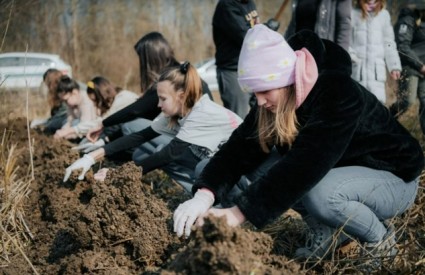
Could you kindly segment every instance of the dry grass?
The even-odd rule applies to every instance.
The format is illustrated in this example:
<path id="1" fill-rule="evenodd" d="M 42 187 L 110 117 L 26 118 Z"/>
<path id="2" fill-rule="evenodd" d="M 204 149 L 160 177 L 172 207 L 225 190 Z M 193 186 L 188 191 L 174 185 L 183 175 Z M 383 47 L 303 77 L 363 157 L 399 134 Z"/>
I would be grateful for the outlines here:
<path id="1" fill-rule="evenodd" d="M 26 167 L 21 167 L 17 166 L 17 158 L 22 152 L 17 149 L 16 145 L 11 144 L 10 135 L 6 129 L 4 130 L 0 146 L 0 237 L 0 266 L 8 265 L 11 257 L 18 253 L 24 257 L 32 268 L 35 274 L 38 274 L 27 257 L 24 252 L 24 247 L 32 240 L 32 235 L 28 227 L 25 222 L 24 204 L 30 192 L 29 188 L 33 177 L 29 175 L 20 176 Z"/>

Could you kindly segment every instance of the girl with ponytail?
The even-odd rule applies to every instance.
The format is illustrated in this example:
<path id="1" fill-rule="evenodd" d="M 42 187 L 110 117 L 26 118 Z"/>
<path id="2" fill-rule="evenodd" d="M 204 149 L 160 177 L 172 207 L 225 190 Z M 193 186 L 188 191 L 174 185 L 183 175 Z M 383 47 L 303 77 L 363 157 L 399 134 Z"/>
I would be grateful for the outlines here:
<path id="1" fill-rule="evenodd" d="M 205 158 L 212 156 L 229 137 L 232 132 L 243 121 L 237 115 L 211 100 L 208 95 L 202 95 L 202 82 L 195 68 L 188 61 L 178 66 L 166 67 L 161 73 L 156 84 L 156 88 L 159 100 L 158 105 L 162 112 L 155 118 L 150 126 L 138 132 L 119 138 L 92 152 L 83 156 L 66 169 L 64 181 L 67 181 L 73 170 L 83 169 L 79 179 L 83 179 L 85 174 L 96 161 L 106 156 L 110 156 L 145 143 L 161 135 L 171 137 L 171 142 L 166 145 L 159 146 L 152 152 L 145 152 L 149 155 L 142 159 L 132 159 L 135 163 L 141 167 L 144 174 L 156 169 L 161 169 L 190 192 L 194 179 L 194 172 L 198 162 Z M 105 170 L 95 175 L 100 179 L 106 175 Z"/>

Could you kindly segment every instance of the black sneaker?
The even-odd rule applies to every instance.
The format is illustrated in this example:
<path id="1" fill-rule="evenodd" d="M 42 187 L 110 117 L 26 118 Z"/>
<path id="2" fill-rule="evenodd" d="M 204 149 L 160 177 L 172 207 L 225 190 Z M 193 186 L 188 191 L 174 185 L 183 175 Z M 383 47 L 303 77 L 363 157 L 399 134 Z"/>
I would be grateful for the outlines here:
<path id="1" fill-rule="evenodd" d="M 299 260 L 312 259 L 316 259 L 325 258 L 330 255 L 332 255 L 337 247 L 351 239 L 348 235 L 340 230 L 330 227 L 318 221 L 314 218 L 309 215 L 304 217 L 303 218 L 309 228 L 309 234 L 306 240 L 306 247 L 298 248 L 295 253 L 295 258 Z"/>

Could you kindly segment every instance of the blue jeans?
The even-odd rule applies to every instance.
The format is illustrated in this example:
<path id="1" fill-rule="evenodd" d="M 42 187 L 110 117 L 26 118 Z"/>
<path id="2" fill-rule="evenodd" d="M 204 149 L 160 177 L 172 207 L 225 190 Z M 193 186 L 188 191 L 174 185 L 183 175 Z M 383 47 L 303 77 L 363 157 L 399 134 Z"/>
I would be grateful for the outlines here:
<path id="1" fill-rule="evenodd" d="M 309 214 L 318 220 L 327 225 L 335 228 L 343 226 L 345 232 L 366 242 L 376 242 L 381 241 L 387 230 L 382 221 L 398 216 L 405 212 L 414 202 L 417 193 L 419 178 L 411 182 L 407 183 L 390 172 L 358 166 L 351 166 L 331 169 L 320 182 L 309 191 L 294 208 L 299 211 L 302 215 Z"/>

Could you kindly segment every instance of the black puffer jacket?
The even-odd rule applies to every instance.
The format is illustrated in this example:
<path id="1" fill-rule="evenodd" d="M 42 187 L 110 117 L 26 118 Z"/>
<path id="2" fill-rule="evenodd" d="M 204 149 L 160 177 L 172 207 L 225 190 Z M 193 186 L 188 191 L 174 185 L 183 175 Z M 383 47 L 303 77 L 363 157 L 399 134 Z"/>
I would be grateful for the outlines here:
<path id="1" fill-rule="evenodd" d="M 423 77 L 420 73 L 421 68 L 425 63 L 425 22 L 424 22 L 418 26 L 416 22 L 421 14 L 417 11 L 406 8 L 401 10 L 397 21 L 394 28 L 395 30 L 396 41 L 401 61 L 404 68 L 408 70 L 409 74 L 411 74 Z"/>
<path id="2" fill-rule="evenodd" d="M 302 31 L 293 36 L 288 42 L 295 51 L 305 46 L 314 56 L 319 68 L 319 78 L 309 95 L 296 112 L 299 123 L 299 132 L 290 150 L 287 146 L 276 146 L 282 156 L 263 177 L 251 184 L 235 201 L 248 220 L 258 227 L 262 227 L 276 218 L 289 208 L 314 186 L 334 167 L 349 166 L 362 166 L 389 171 L 408 182 L 418 177 L 424 165 L 424 156 L 418 141 L 392 117 L 386 107 L 378 101 L 376 97 L 365 89 L 351 78 L 351 64 L 349 54 L 334 43 L 327 40 L 320 40 L 317 35 L 309 31 Z M 233 133 L 229 140 L 211 160 L 202 173 L 193 188 L 193 192 L 202 187 L 210 189 L 215 195 L 217 204 L 238 180 L 240 176 L 257 167 L 268 156 L 259 147 L 257 129 L 257 108 L 254 107 L 239 127 Z"/>

